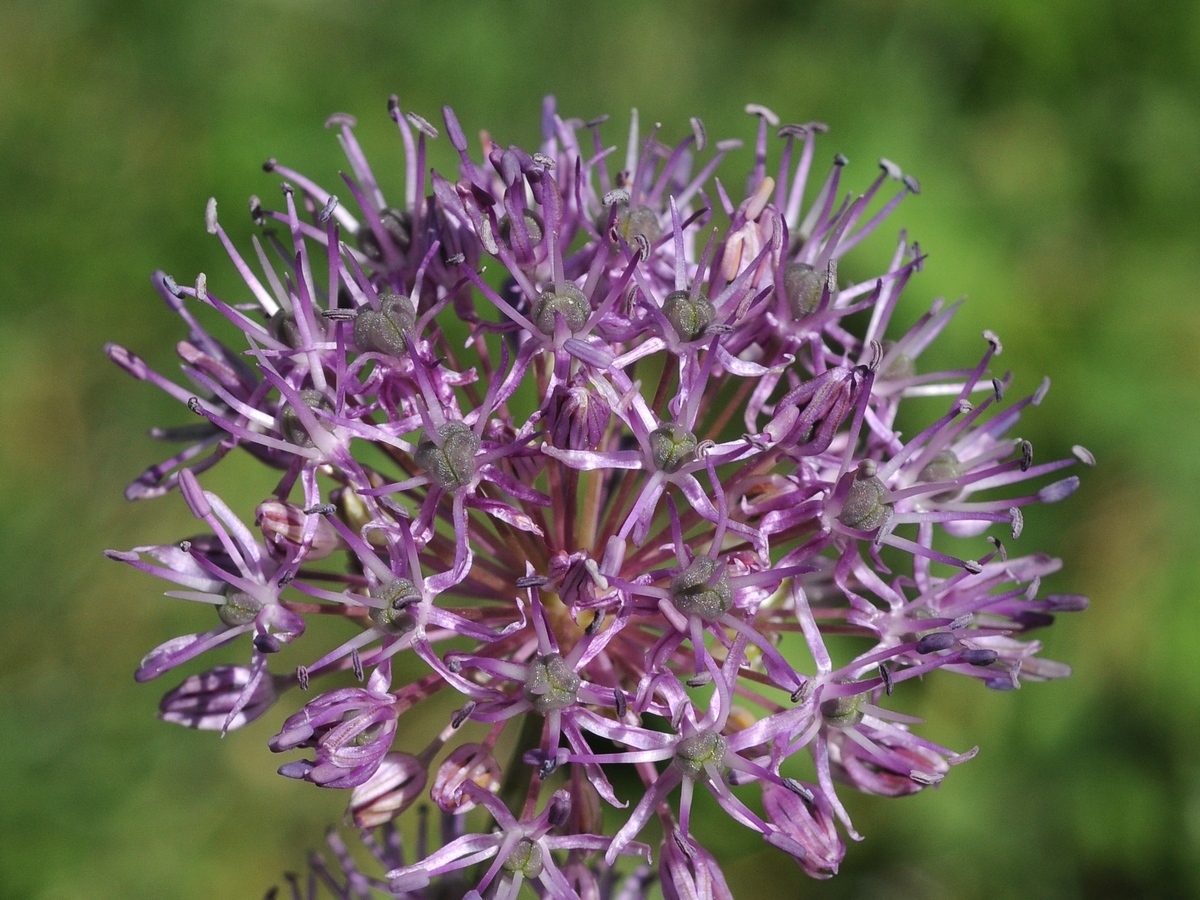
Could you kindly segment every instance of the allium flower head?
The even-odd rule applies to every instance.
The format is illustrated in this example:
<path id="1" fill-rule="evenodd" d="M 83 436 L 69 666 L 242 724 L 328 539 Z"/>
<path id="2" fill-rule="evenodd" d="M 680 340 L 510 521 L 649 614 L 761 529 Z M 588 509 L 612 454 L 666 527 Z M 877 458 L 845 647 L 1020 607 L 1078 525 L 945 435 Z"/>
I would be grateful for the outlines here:
<path id="1" fill-rule="evenodd" d="M 657 866 L 667 897 L 729 896 L 716 858 L 689 833 L 693 795 L 707 790 L 729 817 L 821 878 L 837 872 L 854 829 L 838 791 L 897 796 L 933 786 L 976 751 L 946 749 L 918 736 L 919 721 L 896 710 L 909 681 L 941 668 L 1000 690 L 1068 674 L 1024 634 L 1087 602 L 1040 589 L 1059 562 L 1041 554 L 1011 555 L 1029 506 L 1066 499 L 1079 481 L 1062 470 L 1094 460 L 1080 447 L 1068 459 L 1040 462 L 1015 431 L 1021 413 L 1043 402 L 1048 383 L 1013 403 L 1006 396 L 1012 377 L 995 369 L 1001 340 L 985 331 L 978 361 L 938 372 L 922 356 L 958 309 L 937 299 L 913 319 L 902 298 L 925 256 L 903 231 L 877 274 L 854 282 L 842 262 L 920 188 L 888 159 L 860 195 L 850 192 L 846 158 L 819 173 L 816 123 L 783 126 L 772 111 L 752 105 L 754 163 L 740 195 L 717 169 L 738 140 L 711 143 L 700 120 L 673 146 L 633 116 L 625 148 L 613 147 L 604 122 L 563 118 L 547 98 L 539 147 L 504 147 L 483 131 L 476 146 L 448 107 L 443 132 L 392 98 L 388 108 L 405 149 L 404 194 L 386 198 L 346 115 L 329 119 L 350 163 L 335 192 L 272 159 L 264 168 L 284 184 L 277 203 L 251 199 L 252 253 L 236 247 L 211 200 L 204 219 L 246 284 L 235 297 L 156 274 L 154 288 L 186 322 L 181 385 L 159 375 L 127 349 L 109 346 L 113 361 L 171 394 L 197 422 L 154 431 L 185 448 L 136 478 L 131 499 L 178 491 L 210 533 L 109 555 L 174 584 L 168 595 L 214 607 L 208 623 L 149 652 L 136 677 L 148 681 L 226 642 L 249 643 L 247 663 L 190 676 L 163 699 L 163 718 L 196 728 L 238 729 L 296 686 L 306 698 L 269 744 L 292 757 L 279 772 L 326 788 L 351 788 L 349 819 L 366 829 L 432 801 L 444 819 L 443 846 L 408 860 L 380 848 L 386 878 L 365 879 L 334 844 L 350 882 L 336 895 L 515 896 L 526 883 L 542 897 L 640 897 L 648 880 L 646 826 L 657 817 L 664 836 Z M 199 481 L 204 472 L 240 448 L 276 471 L 263 494 L 232 503 L 256 511 L 253 528 Z M 898 430 L 898 412 L 911 397 L 940 398 L 942 413 L 910 433 Z M 435 733 L 421 734 L 410 711 L 441 696 L 454 711 Z M 304 624 L 319 614 L 345 621 L 342 644 L 316 647 Z M 446 140 L 460 159 L 456 173 L 427 169 L 426 146 Z M 244 334 L 244 346 L 224 346 L 201 323 L 222 316 Z M 835 659 L 828 635 L 858 637 L 857 651 Z M 289 672 L 274 663 L 285 643 L 306 662 Z M 603 805 L 621 825 L 605 833 Z"/>

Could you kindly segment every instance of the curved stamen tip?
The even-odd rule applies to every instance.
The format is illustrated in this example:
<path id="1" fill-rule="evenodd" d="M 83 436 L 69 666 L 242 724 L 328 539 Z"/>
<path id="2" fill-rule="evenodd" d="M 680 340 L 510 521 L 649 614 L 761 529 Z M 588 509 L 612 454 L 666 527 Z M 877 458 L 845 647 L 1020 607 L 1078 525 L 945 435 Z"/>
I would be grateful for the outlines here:
<path id="1" fill-rule="evenodd" d="M 329 221 L 330 217 L 332 216 L 338 205 L 339 201 L 336 195 L 331 195 L 329 199 L 321 210 L 317 214 L 318 221 L 323 224 Z"/>
<path id="2" fill-rule="evenodd" d="M 703 151 L 706 145 L 707 140 L 707 136 L 705 128 L 701 120 L 697 117 L 691 117 L 689 121 L 695 141 L 697 151 Z"/>
<path id="3" fill-rule="evenodd" d="M 205 215 L 205 225 L 207 233 L 212 234 L 216 234 L 217 230 L 217 202 L 215 197 L 210 197 L 206 204 Z"/>
<path id="4" fill-rule="evenodd" d="M 325 120 L 324 127 L 328 128 L 335 127 L 348 127 L 352 128 L 357 125 L 357 121 L 355 117 L 346 113 L 334 113 Z"/>
<path id="5" fill-rule="evenodd" d="M 414 112 L 410 112 L 406 114 L 406 118 L 413 127 L 431 139 L 436 139 L 439 133 L 437 128 L 425 119 Z"/>
<path id="6" fill-rule="evenodd" d="M 990 330 L 983 330 L 983 337 L 991 346 L 995 355 L 1001 355 L 1003 348 L 1000 340 L 996 333 Z"/>
<path id="7" fill-rule="evenodd" d="M 545 169 L 554 169 L 556 165 L 555 161 L 550 157 L 540 152 L 535 152 L 532 157 L 533 162 Z"/>
<path id="8" fill-rule="evenodd" d="M 387 104 L 388 115 L 395 120 L 397 120 L 399 114 L 400 106 L 399 98 L 397 94 L 391 94 L 388 99 Z"/>
<path id="9" fill-rule="evenodd" d="M 775 135 L 780 138 L 789 137 L 798 137 L 800 138 L 807 137 L 810 132 L 809 126 L 793 123 L 788 123 L 779 127 Z"/>
<path id="10" fill-rule="evenodd" d="M 761 117 L 772 127 L 777 127 L 780 122 L 779 116 L 767 107 L 759 104 L 747 104 L 744 109 L 747 114 Z"/>
<path id="11" fill-rule="evenodd" d="M 1096 466 L 1096 460 L 1093 454 L 1086 448 L 1081 445 L 1074 445 L 1072 448 L 1073 455 L 1081 462 L 1090 467 Z"/>
<path id="12" fill-rule="evenodd" d="M 890 160 L 881 157 L 878 164 L 888 177 L 894 180 L 900 180 L 904 177 L 901 168 Z"/>
<path id="13" fill-rule="evenodd" d="M 839 153 L 834 156 L 833 164 L 838 167 L 842 167 L 848 164 L 849 161 L 847 157 L 840 153 Z"/>
<path id="14" fill-rule="evenodd" d="M 913 194 L 918 196 L 921 192 L 920 182 L 913 175 L 902 175 L 902 180 L 907 190 Z"/>

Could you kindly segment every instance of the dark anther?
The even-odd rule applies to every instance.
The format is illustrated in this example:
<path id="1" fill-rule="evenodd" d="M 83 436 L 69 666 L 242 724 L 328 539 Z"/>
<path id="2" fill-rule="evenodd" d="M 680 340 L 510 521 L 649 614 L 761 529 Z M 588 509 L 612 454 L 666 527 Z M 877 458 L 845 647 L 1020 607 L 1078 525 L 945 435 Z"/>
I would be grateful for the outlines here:
<path id="1" fill-rule="evenodd" d="M 597 610 L 594 614 L 592 619 L 585 628 L 585 635 L 592 636 L 599 632 L 605 620 L 605 614 L 604 610 Z"/>
<path id="2" fill-rule="evenodd" d="M 811 682 L 806 681 L 790 694 L 790 701 L 794 703 L 799 703 L 806 700 L 811 690 Z"/>
<path id="3" fill-rule="evenodd" d="M 845 166 L 848 162 L 848 158 L 838 152 L 835 156 L 833 161 L 834 165 L 840 167 Z"/>
<path id="4" fill-rule="evenodd" d="M 296 671 L 297 683 L 302 691 L 306 691 L 309 689 L 310 681 L 309 671 L 304 665 L 298 665 Z"/>
<path id="5" fill-rule="evenodd" d="M 534 587 L 539 587 L 549 582 L 548 577 L 537 575 L 517 577 L 515 584 L 520 589 L 526 589 Z"/>
<path id="6" fill-rule="evenodd" d="M 962 654 L 962 660 L 970 665 L 978 667 L 985 667 L 995 662 L 998 658 L 998 652 L 988 649 L 967 649 Z"/>
<path id="7" fill-rule="evenodd" d="M 698 674 L 693 677 L 688 679 L 685 683 L 689 688 L 699 688 L 708 684 L 712 681 L 712 677 L 710 673 L 706 671 Z"/>
<path id="8" fill-rule="evenodd" d="M 616 713 L 619 719 L 624 718 L 627 710 L 627 703 L 624 693 L 618 688 L 614 688 L 614 697 Z"/>
<path id="9" fill-rule="evenodd" d="M 450 266 L 457 266 L 463 264 L 465 261 L 465 255 L 461 253 L 458 253 L 446 258 L 446 264 Z"/>
<path id="10" fill-rule="evenodd" d="M 1023 528 L 1023 514 L 1019 508 L 1015 507 L 1009 509 L 1012 525 L 1012 538 L 1015 540 L 1019 538 Z"/>
<path id="11" fill-rule="evenodd" d="M 351 651 L 351 661 L 353 673 L 357 681 L 362 682 L 364 679 L 364 671 L 362 661 L 357 649 Z"/>
<path id="12" fill-rule="evenodd" d="M 270 634 L 265 633 L 261 633 L 256 635 L 252 642 L 254 646 L 260 653 L 269 654 L 277 652 L 281 649 L 281 645 L 277 638 Z"/>
<path id="13" fill-rule="evenodd" d="M 886 695 L 891 696 L 894 690 L 894 685 L 890 671 L 882 662 L 878 667 L 879 673 L 882 679 Z"/>
<path id="14" fill-rule="evenodd" d="M 190 553 L 192 545 L 191 541 L 184 540 L 179 542 L 178 546 L 182 553 Z"/>
<path id="15" fill-rule="evenodd" d="M 783 785 L 790 791 L 805 800 L 810 802 L 814 800 L 814 795 L 812 791 L 796 779 L 788 777 L 783 778 Z"/>
<path id="16" fill-rule="evenodd" d="M 303 512 L 307 515 L 329 515 L 335 513 L 337 508 L 332 504 L 318 504 L 304 509 Z"/>
<path id="17" fill-rule="evenodd" d="M 395 93 L 389 96 L 387 103 L 387 109 L 390 116 L 395 118 L 399 110 L 399 98 Z"/>
<path id="18" fill-rule="evenodd" d="M 956 638 L 952 633 L 943 631 L 926 634 L 919 639 L 916 649 L 919 654 L 927 654 L 947 650 L 956 643 Z"/>
<path id="19" fill-rule="evenodd" d="M 474 701 L 468 701 L 462 708 L 455 713 L 451 720 L 451 724 L 453 728 L 457 729 L 461 727 L 474 711 L 476 705 Z"/>
<path id="20" fill-rule="evenodd" d="M 697 152 L 703 151 L 707 142 L 707 137 L 705 128 L 701 120 L 696 117 L 691 117 L 690 123 L 695 139 Z"/>
<path id="21" fill-rule="evenodd" d="M 331 308 L 333 309 L 322 310 L 321 314 L 324 319 L 335 321 L 341 321 L 354 320 L 358 314 L 358 310 L 347 308 Z"/>
<path id="22" fill-rule="evenodd" d="M 1022 440 L 1020 447 L 1022 459 L 1021 460 L 1021 470 L 1026 472 L 1030 468 L 1033 462 L 1033 451 L 1032 444 L 1026 440 Z"/>
<path id="23" fill-rule="evenodd" d="M 991 381 L 993 388 L 995 398 L 998 403 L 1003 400 L 1004 386 L 1000 380 L 992 377 Z"/>
<path id="24" fill-rule="evenodd" d="M 962 564 L 965 570 L 972 574 L 979 574 L 983 571 L 983 567 L 977 560 L 964 560 Z"/>
<path id="25" fill-rule="evenodd" d="M 541 762 L 538 770 L 538 774 L 540 779 L 544 780 L 550 776 L 558 767 L 557 757 L 553 756 L 549 756 Z"/>
<path id="26" fill-rule="evenodd" d="M 914 177 L 910 175 L 904 175 L 902 180 L 906 188 L 913 194 L 920 194 L 921 188 L 918 180 Z"/>
<path id="27" fill-rule="evenodd" d="M 277 160 L 273 157 L 268 159 L 262 164 L 263 171 L 269 173 L 274 171 L 277 165 Z"/>
<path id="28" fill-rule="evenodd" d="M 201 400 L 197 397 L 193 396 L 188 399 L 187 404 L 189 410 L 198 415 L 203 415 L 201 408 Z"/>

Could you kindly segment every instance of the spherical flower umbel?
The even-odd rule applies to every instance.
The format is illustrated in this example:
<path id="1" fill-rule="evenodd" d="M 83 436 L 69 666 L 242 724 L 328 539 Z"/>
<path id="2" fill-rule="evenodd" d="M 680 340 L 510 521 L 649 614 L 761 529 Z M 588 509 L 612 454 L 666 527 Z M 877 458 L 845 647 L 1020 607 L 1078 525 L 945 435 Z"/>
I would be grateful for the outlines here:
<path id="1" fill-rule="evenodd" d="M 920 722 L 895 709 L 911 680 L 942 669 L 1003 690 L 1069 673 L 1024 635 L 1087 600 L 1041 590 L 1057 559 L 1010 553 L 1032 505 L 1064 500 L 1079 484 L 1066 468 L 1095 461 L 1081 446 L 1069 458 L 1042 462 L 1015 432 L 1020 413 L 1043 402 L 1048 383 L 1013 403 L 1005 396 L 1013 377 L 994 368 L 1001 341 L 985 331 L 977 362 L 937 372 L 922 357 L 959 306 L 936 300 L 914 318 L 902 296 L 925 256 L 903 231 L 876 275 L 851 281 L 868 263 L 842 261 L 920 187 L 889 160 L 861 194 L 846 193 L 846 158 L 815 176 L 818 124 L 781 125 L 772 111 L 754 105 L 754 164 L 741 197 L 718 167 L 739 141 L 710 142 L 699 119 L 675 146 L 642 131 L 635 112 L 624 149 L 610 146 L 603 122 L 563 118 L 547 98 L 537 148 L 502 147 L 483 131 L 475 148 L 452 110 L 443 109 L 444 132 L 392 99 L 388 108 L 405 149 L 404 195 L 386 197 L 344 114 L 329 119 L 350 161 L 337 195 L 273 159 L 264 168 L 284 184 L 278 208 L 252 198 L 253 254 L 237 249 L 210 200 L 205 219 L 246 285 L 236 296 L 218 297 L 200 274 L 190 286 L 158 273 L 153 284 L 189 332 L 179 346 L 185 385 L 163 378 L 127 349 L 109 346 L 113 361 L 176 398 L 196 422 L 153 432 L 185 447 L 134 480 L 131 499 L 178 491 L 210 533 L 109 555 L 174 584 L 168 595 L 213 606 L 209 621 L 149 652 L 136 677 L 148 681 L 223 644 L 249 639 L 249 661 L 190 675 L 163 700 L 163 718 L 196 728 L 231 730 L 265 714 L 294 687 L 308 693 L 269 744 L 291 757 L 279 771 L 322 787 L 352 789 L 349 818 L 366 829 L 433 802 L 443 818 L 444 845 L 412 859 L 377 851 L 387 876 L 350 875 L 345 895 L 516 897 L 524 884 L 542 897 L 641 897 L 651 876 L 644 827 L 656 817 L 665 836 L 657 868 L 666 896 L 729 896 L 717 859 L 690 832 L 696 788 L 814 878 L 836 873 L 854 831 L 840 792 L 895 796 L 934 786 L 976 750 L 943 748 L 918 735 Z M 276 471 L 258 496 L 221 499 L 199 485 L 203 473 L 240 448 Z M 933 419 L 902 435 L 897 414 L 910 397 L 934 398 Z M 452 174 L 427 169 L 427 143 L 445 139 L 461 161 Z M 343 637 L 324 647 L 305 625 L 319 615 L 343 621 Z M 244 346 L 222 344 L 202 321 L 222 317 L 244 335 Z M 440 696 L 446 716 L 426 735 L 427 712 Z M 252 528 L 233 509 L 257 510 Z M 276 664 L 286 644 L 295 669 Z"/>

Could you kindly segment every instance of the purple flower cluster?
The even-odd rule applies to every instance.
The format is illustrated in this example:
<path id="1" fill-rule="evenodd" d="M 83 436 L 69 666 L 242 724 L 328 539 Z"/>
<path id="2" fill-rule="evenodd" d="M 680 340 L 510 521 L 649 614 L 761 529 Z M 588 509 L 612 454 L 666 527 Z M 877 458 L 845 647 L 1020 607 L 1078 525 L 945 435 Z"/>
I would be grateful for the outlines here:
<path id="1" fill-rule="evenodd" d="M 188 325 L 179 347 L 186 387 L 162 377 L 124 347 L 107 348 L 114 362 L 186 404 L 199 423 L 154 433 L 184 447 L 131 484 L 131 499 L 179 491 L 208 534 L 109 555 L 177 585 L 167 595 L 214 606 L 215 625 L 154 648 L 136 672 L 144 682 L 246 634 L 250 662 L 190 676 L 162 700 L 162 717 L 194 728 L 231 730 L 261 715 L 295 686 L 313 696 L 271 739 L 273 751 L 305 753 L 279 771 L 320 786 L 350 789 L 349 817 L 363 829 L 385 824 L 424 797 L 454 824 L 443 847 L 387 872 L 392 892 L 414 898 L 439 878 L 496 897 L 515 897 L 525 881 L 542 897 L 595 897 L 621 855 L 649 855 L 647 824 L 657 818 L 663 835 L 658 866 L 666 897 L 729 896 L 716 860 L 691 836 L 690 811 L 697 788 L 815 878 L 835 873 L 855 832 L 835 786 L 894 797 L 927 788 L 968 757 L 917 736 L 914 719 L 888 707 L 905 682 L 940 668 L 1003 690 L 1068 673 L 1022 635 L 1087 602 L 1039 590 L 1059 562 L 1042 554 L 1010 555 L 1028 504 L 1065 499 L 1079 480 L 1059 473 L 1091 455 L 1035 463 L 1030 443 L 1012 435 L 1020 414 L 1047 390 L 1007 403 L 1008 374 L 993 375 L 1000 339 L 985 332 L 977 365 L 937 372 L 921 362 L 959 305 L 937 301 L 908 327 L 893 320 L 924 255 L 902 232 L 882 274 L 852 282 L 838 267 L 919 185 L 887 159 L 863 194 L 845 194 L 843 156 L 824 177 L 812 175 L 820 124 L 786 125 L 758 106 L 753 166 L 741 196 L 715 174 L 736 140 L 710 144 L 700 120 L 677 146 L 640 132 L 635 112 L 623 156 L 605 142 L 600 121 L 564 120 L 546 100 L 540 149 L 502 148 L 484 131 L 476 154 L 451 109 L 443 110 L 446 137 L 461 161 L 452 179 L 428 168 L 425 152 L 439 130 L 392 99 L 389 109 L 406 150 L 404 198 L 386 200 L 345 115 L 330 119 L 350 163 L 338 196 L 271 159 L 265 169 L 284 179 L 281 210 L 250 200 L 260 233 L 247 256 L 229 239 L 210 200 L 206 226 L 223 244 L 248 289 L 234 299 L 157 274 L 155 288 Z M 197 479 L 238 446 L 281 474 L 250 527 Z M 345 643 L 309 650 L 297 671 L 272 671 L 271 660 L 319 615 L 345 619 Z M 440 694 L 458 709 L 438 734 L 416 734 L 406 713 Z M 903 400 L 919 396 L 941 416 L 909 436 L 897 427 Z M 198 311 L 213 310 L 245 335 L 246 348 L 229 348 L 201 324 Z M 603 807 L 614 807 L 621 826 L 606 834 Z"/>

